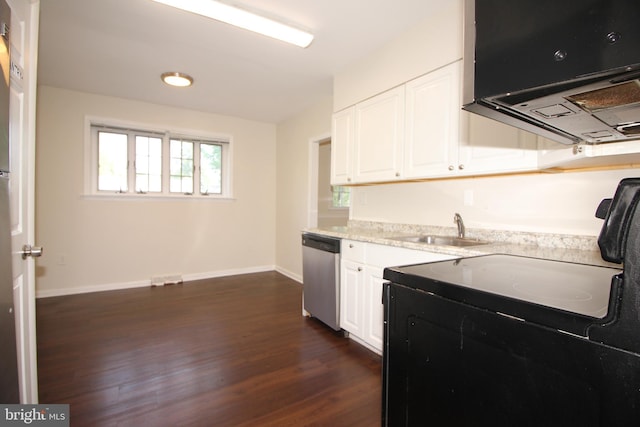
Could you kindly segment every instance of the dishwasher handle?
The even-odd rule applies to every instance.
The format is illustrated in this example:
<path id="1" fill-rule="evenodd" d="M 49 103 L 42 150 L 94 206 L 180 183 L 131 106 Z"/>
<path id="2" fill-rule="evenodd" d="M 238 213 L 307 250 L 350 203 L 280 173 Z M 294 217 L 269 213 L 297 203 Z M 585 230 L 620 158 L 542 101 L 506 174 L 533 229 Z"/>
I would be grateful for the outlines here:
<path id="1" fill-rule="evenodd" d="M 337 238 L 330 237 L 313 234 L 306 233 L 302 235 L 302 246 L 306 246 L 326 252 L 336 253 L 340 253 L 340 244 L 341 240 Z"/>

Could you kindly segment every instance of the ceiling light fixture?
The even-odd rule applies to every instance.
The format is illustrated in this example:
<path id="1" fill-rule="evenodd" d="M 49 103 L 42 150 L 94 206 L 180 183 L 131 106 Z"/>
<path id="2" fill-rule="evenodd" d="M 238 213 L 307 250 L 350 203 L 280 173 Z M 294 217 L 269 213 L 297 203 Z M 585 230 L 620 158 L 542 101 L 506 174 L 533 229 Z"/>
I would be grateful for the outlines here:
<path id="1" fill-rule="evenodd" d="M 161 75 L 162 81 L 167 84 L 172 86 L 181 87 L 187 87 L 193 85 L 193 78 L 187 74 L 176 72 L 166 72 Z"/>
<path id="2" fill-rule="evenodd" d="M 307 32 L 239 8 L 214 0 L 152 0 L 157 2 L 223 22 L 286 42 L 304 48 L 310 45 L 314 37 L 313 35 Z"/>

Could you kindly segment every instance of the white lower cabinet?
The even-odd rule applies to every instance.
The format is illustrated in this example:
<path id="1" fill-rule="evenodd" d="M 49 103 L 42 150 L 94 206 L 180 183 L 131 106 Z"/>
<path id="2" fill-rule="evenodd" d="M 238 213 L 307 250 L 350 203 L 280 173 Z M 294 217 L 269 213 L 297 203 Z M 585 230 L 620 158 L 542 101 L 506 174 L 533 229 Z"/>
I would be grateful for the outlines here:
<path id="1" fill-rule="evenodd" d="M 363 305 L 361 302 L 363 299 L 365 282 L 364 277 L 364 264 L 346 260 L 341 261 L 340 316 L 340 327 L 345 330 L 357 336 L 362 336 L 362 309 Z"/>
<path id="2" fill-rule="evenodd" d="M 366 326 L 364 340 L 381 354 L 383 346 L 383 311 L 382 296 L 384 279 L 383 274 L 384 268 L 371 266 L 366 268 L 366 280 L 367 298 L 365 302 L 367 308 L 364 323 Z"/>
<path id="3" fill-rule="evenodd" d="M 381 354 L 383 346 L 383 316 L 382 293 L 384 280 L 383 276 L 384 268 L 387 267 L 427 262 L 432 262 L 457 258 L 454 256 L 441 254 L 349 240 L 342 240 L 341 260 L 340 315 L 340 327 L 349 333 L 350 337 L 376 353 Z"/>

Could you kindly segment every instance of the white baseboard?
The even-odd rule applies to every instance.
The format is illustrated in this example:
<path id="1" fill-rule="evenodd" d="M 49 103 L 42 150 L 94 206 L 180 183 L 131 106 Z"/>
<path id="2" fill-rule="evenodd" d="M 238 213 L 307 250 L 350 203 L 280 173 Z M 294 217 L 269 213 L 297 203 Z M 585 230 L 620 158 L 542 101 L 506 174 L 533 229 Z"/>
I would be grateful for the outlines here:
<path id="1" fill-rule="evenodd" d="M 283 268 L 276 265 L 275 269 L 277 272 L 286 276 L 293 280 L 297 281 L 301 284 L 303 283 L 303 279 L 302 276 L 301 276 Z"/>
<path id="2" fill-rule="evenodd" d="M 43 298 L 87 293 L 127 289 L 151 286 L 151 280 L 146 280 L 129 282 L 95 285 L 80 287 L 52 289 L 53 290 L 36 290 L 36 298 Z M 260 266 L 246 268 L 223 270 L 211 272 L 190 274 L 181 275 L 185 282 L 212 278 L 255 273 L 278 270 L 274 265 Z M 285 273 L 280 273 L 286 275 Z"/>
<path id="3" fill-rule="evenodd" d="M 273 271 L 277 268 L 273 265 L 268 266 L 260 266 L 237 269 L 221 270 L 213 272 L 199 273 L 191 274 L 187 274 L 183 275 L 184 281 L 192 281 L 212 278 L 255 273 Z"/>

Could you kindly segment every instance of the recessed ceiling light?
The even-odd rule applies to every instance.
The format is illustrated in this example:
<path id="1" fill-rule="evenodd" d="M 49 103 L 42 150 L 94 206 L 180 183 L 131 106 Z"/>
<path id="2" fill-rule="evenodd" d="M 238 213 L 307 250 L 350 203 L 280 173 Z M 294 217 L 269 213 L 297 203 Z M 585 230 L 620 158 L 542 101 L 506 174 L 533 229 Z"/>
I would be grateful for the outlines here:
<path id="1" fill-rule="evenodd" d="M 264 35 L 304 48 L 310 45 L 314 37 L 312 34 L 302 30 L 245 10 L 230 5 L 216 0 L 152 0 L 160 3 L 207 17 Z"/>
<path id="2" fill-rule="evenodd" d="M 187 87 L 193 85 L 193 78 L 187 74 L 176 72 L 166 72 L 161 75 L 162 81 L 167 84 L 172 86 L 181 87 Z"/>

